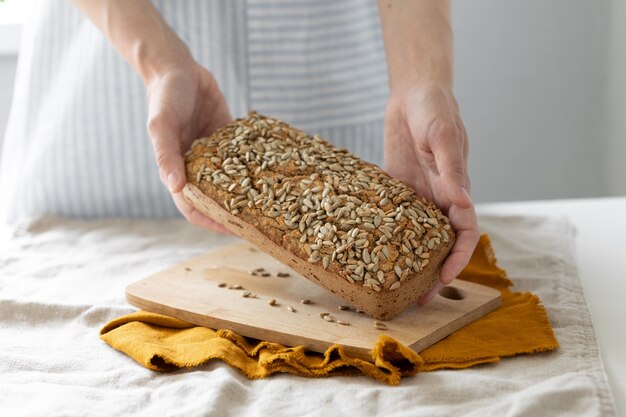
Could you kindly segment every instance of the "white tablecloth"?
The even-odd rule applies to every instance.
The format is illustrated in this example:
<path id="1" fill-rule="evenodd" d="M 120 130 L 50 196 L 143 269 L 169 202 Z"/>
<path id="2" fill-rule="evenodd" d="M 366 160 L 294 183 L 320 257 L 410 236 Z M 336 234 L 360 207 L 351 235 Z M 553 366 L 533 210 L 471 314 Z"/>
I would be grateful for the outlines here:
<path id="1" fill-rule="evenodd" d="M 45 218 L 7 232 L 0 246 L 0 414 L 10 416 L 130 416 L 221 416 L 375 416 L 505 416 L 613 416 L 614 406 L 572 256 L 573 228 L 565 221 L 524 218 L 481 217 L 481 227 L 491 235 L 500 265 L 509 271 L 518 291 L 533 291 L 542 298 L 562 348 L 558 352 L 505 359 L 499 363 L 457 371 L 439 371 L 405 379 L 399 387 L 388 387 L 359 376 L 313 379 L 279 375 L 264 380 L 250 381 L 223 363 L 215 361 L 197 369 L 164 374 L 149 371 L 99 340 L 98 331 L 106 321 L 134 310 L 124 300 L 125 285 L 218 245 L 233 241 L 193 227 L 181 221 L 158 222 L 121 220 L 73 221 Z"/>

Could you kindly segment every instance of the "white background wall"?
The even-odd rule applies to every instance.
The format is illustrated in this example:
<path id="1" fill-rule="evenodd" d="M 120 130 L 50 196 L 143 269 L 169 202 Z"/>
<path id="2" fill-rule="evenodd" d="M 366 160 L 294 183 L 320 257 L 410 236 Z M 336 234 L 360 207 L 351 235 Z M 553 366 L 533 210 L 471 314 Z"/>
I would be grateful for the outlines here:
<path id="1" fill-rule="evenodd" d="M 497 0 L 467 1 L 455 0 L 453 4 L 453 23 L 456 40 L 456 92 L 470 137 L 470 173 L 472 178 L 474 198 L 477 202 L 575 197 L 589 197 L 616 194 L 626 195 L 626 117 L 626 59 L 626 3 L 622 0 L 511 0 L 504 2 Z M 4 132 L 15 65 L 15 57 L 0 57 L 0 132 Z"/>
<path id="2" fill-rule="evenodd" d="M 611 4 L 610 17 L 609 39 L 608 104 L 609 108 L 607 167 L 607 183 L 610 194 L 626 195 L 626 2 L 622 0 L 614 0 Z"/>
<path id="3" fill-rule="evenodd" d="M 470 171 L 475 199 L 481 201 L 534 199 L 595 196 L 605 195 L 609 191 L 605 166 L 607 151 L 607 81 L 609 18 L 609 2 L 585 0 L 511 0 L 504 2 L 498 0 L 454 1 L 453 20 L 456 42 L 456 92 L 470 138 Z"/>

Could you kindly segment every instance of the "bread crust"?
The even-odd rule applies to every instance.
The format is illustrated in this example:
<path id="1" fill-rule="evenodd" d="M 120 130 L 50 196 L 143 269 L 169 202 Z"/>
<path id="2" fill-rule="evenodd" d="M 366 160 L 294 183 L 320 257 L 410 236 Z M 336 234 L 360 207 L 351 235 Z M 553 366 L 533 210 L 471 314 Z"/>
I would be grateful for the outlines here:
<path id="1" fill-rule="evenodd" d="M 312 281 L 337 295 L 358 309 L 377 319 L 390 320 L 402 313 L 438 281 L 441 265 L 455 242 L 455 236 L 448 220 L 433 204 L 418 196 L 415 192 L 374 165 L 363 161 L 317 137 L 312 137 L 280 121 L 251 112 L 246 118 L 236 120 L 208 137 L 196 140 L 185 158 L 187 182 L 183 194 L 188 203 L 204 214 L 218 221 L 235 234 L 249 241 Z"/>

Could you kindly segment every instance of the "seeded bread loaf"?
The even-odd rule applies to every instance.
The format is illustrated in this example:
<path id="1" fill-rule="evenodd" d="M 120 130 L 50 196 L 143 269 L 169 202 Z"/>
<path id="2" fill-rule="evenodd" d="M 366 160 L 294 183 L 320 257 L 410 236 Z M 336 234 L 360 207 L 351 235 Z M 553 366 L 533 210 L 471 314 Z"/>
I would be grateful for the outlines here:
<path id="1" fill-rule="evenodd" d="M 196 140 L 185 158 L 188 183 L 184 191 L 185 198 L 194 207 L 297 271 L 315 283 L 329 290 L 372 317 L 383 320 L 393 319 L 413 303 L 437 281 L 440 267 L 456 239 L 448 220 L 433 204 L 418 196 L 415 192 L 374 165 L 363 161 L 346 150 L 338 148 L 316 136 L 311 136 L 281 121 L 252 112 L 245 118 L 236 120 L 206 138 Z"/>

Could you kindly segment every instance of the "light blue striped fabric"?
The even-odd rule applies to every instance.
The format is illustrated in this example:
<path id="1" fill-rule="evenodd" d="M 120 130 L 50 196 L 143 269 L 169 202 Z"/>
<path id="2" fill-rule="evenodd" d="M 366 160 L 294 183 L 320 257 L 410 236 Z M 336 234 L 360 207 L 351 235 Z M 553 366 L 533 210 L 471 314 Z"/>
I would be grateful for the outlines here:
<path id="1" fill-rule="evenodd" d="M 4 217 L 10 221 L 24 215 L 52 214 L 70 217 L 142 217 L 165 218 L 179 215 L 160 181 L 146 129 L 145 91 L 141 81 L 94 26 L 67 0 L 39 0 L 23 35 L 12 110 L 2 152 L 0 183 Z M 225 95 L 233 116 L 240 117 L 253 109 L 285 120 L 311 133 L 317 133 L 375 163 L 382 163 L 384 108 L 388 92 L 383 46 L 375 2 L 360 0 L 333 1 L 329 0 L 162 0 L 154 2 L 171 26 L 189 46 L 197 60 L 213 72 Z"/>

